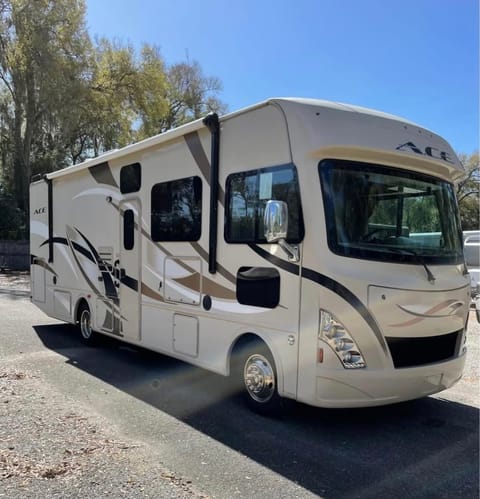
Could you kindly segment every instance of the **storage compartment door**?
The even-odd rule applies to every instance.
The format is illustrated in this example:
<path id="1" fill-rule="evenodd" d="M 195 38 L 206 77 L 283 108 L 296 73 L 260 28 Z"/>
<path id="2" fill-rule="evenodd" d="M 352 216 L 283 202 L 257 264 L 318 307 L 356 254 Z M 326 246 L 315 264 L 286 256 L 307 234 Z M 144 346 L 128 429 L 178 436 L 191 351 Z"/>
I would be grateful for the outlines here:
<path id="1" fill-rule="evenodd" d="M 199 327 L 198 318 L 179 314 L 174 314 L 173 319 L 173 351 L 194 357 L 198 357 L 198 343 Z"/>
<path id="2" fill-rule="evenodd" d="M 46 294 L 45 287 L 46 289 L 45 268 L 39 264 L 43 262 L 39 259 L 35 259 L 31 267 L 31 274 L 32 296 L 32 301 L 40 303 L 45 303 L 45 298 Z"/>

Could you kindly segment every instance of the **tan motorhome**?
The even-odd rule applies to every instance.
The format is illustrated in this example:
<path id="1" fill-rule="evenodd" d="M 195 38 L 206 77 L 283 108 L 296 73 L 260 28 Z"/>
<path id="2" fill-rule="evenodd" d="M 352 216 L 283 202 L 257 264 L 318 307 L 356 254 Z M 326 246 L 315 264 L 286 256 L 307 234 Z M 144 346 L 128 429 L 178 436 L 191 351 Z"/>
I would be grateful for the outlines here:
<path id="1" fill-rule="evenodd" d="M 31 251 L 32 301 L 48 315 L 78 325 L 85 342 L 100 333 L 165 354 L 232 378 L 232 385 L 240 384 L 250 405 L 261 413 L 277 410 L 285 397 L 320 407 L 354 407 L 387 404 L 429 395 L 449 387 L 460 379 L 465 361 L 465 331 L 470 298 L 470 283 L 463 258 L 462 237 L 453 182 L 463 174 L 463 167 L 449 145 L 437 135 L 403 119 L 359 107 L 316 100 L 276 98 L 219 118 L 215 114 L 124 148 L 47 175 L 31 183 Z"/>

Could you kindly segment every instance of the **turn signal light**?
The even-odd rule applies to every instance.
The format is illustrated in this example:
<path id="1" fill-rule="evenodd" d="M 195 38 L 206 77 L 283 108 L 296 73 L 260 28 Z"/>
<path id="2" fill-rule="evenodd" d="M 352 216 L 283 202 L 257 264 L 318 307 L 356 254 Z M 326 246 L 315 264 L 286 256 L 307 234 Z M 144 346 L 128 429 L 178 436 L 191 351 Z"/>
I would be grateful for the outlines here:
<path id="1" fill-rule="evenodd" d="M 348 331 L 340 321 L 338 321 L 334 315 L 324 310 L 320 310 L 320 325 L 319 338 L 327 342 L 342 363 L 343 367 L 347 369 L 351 369 L 366 368 L 366 363 L 356 343 Z M 322 353 L 322 363 L 323 361 L 323 351 Z"/>

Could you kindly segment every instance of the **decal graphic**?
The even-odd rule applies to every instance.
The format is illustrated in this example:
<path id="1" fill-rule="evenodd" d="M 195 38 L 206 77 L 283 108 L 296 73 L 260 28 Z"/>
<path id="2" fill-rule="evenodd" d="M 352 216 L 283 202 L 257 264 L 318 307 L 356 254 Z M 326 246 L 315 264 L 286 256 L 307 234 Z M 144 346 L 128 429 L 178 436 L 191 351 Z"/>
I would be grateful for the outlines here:
<path id="1" fill-rule="evenodd" d="M 88 259 L 94 263 L 95 263 L 95 260 L 91 253 L 88 250 L 81 246 L 76 242 L 72 242 L 74 249 L 80 253 Z M 55 244 L 61 244 L 67 246 L 69 246 L 67 239 L 68 238 L 56 237 L 51 238 L 53 239 L 48 239 L 41 244 L 40 247 L 41 247 L 48 244 L 52 242 Z"/>
<path id="2" fill-rule="evenodd" d="M 220 264 L 217 261 L 217 270 L 219 274 L 231 283 L 235 285 L 236 283 L 236 277 L 232 274 Z M 191 245 L 193 248 L 200 256 L 205 262 L 208 262 L 208 255 L 207 251 L 202 248 L 198 242 L 191 242 Z M 204 288 L 206 284 L 205 281 L 210 282 L 216 286 L 221 286 L 216 283 L 212 281 L 204 276 Z M 226 292 L 230 292 L 229 288 L 225 288 Z"/>
<path id="3" fill-rule="evenodd" d="M 121 325 L 120 321 L 116 315 L 119 314 L 118 306 L 119 304 L 117 293 L 112 278 L 106 265 L 91 244 L 79 230 L 66 226 L 66 238 L 54 237 L 53 242 L 59 244 L 65 244 L 69 247 L 76 265 L 82 275 L 93 293 L 102 301 L 107 308 L 104 321 L 103 328 L 108 330 L 111 334 L 121 335 Z M 105 292 L 101 292 L 93 282 L 88 273 L 85 267 L 79 260 L 79 255 L 83 256 L 89 261 L 95 264 L 97 269 L 101 273 L 105 287 Z M 91 251 L 85 248 L 75 241 L 79 234 Z M 112 294 L 108 296 L 107 288 Z M 47 240 L 42 244 L 48 244 Z M 112 308 L 116 313 L 114 316 Z"/>
<path id="4" fill-rule="evenodd" d="M 434 147 L 428 146 L 423 149 L 423 150 L 418 147 L 412 142 L 407 142 L 396 147 L 396 150 L 403 151 L 407 151 L 409 150 L 416 153 L 416 154 L 429 156 L 435 159 L 439 159 L 449 163 L 454 164 L 450 154 L 448 152 L 442 151 Z"/>
<path id="5" fill-rule="evenodd" d="M 83 190 L 72 197 L 72 201 L 82 198 L 89 197 L 98 197 L 102 198 L 102 197 L 106 198 L 111 197 L 113 201 L 113 199 L 117 199 L 119 196 L 119 192 L 109 187 L 97 186 L 99 187 L 95 187 Z M 82 202 L 88 202 L 87 200 Z"/>
<path id="6" fill-rule="evenodd" d="M 462 316 L 462 311 L 465 306 L 465 302 L 453 299 L 445 301 L 427 309 L 425 306 L 419 305 L 411 305 L 405 306 L 397 305 L 398 308 L 410 315 L 414 316 L 416 318 L 400 323 L 388 325 L 394 327 L 405 327 L 414 325 L 428 318 L 444 318 L 457 315 Z"/>
<path id="7" fill-rule="evenodd" d="M 220 285 L 210 279 L 203 277 L 203 286 L 202 293 L 213 297 L 228 300 L 236 300 L 236 292 Z M 173 278 L 174 281 L 191 290 L 198 292 L 200 291 L 199 286 L 200 279 L 199 278 L 198 273 L 193 273 L 188 276 L 176 278 Z"/>
<path id="8" fill-rule="evenodd" d="M 31 234 L 39 237 L 45 240 L 39 247 L 46 245 L 50 245 L 51 240 L 53 246 L 53 234 L 50 240 L 49 230 L 46 224 L 33 220 L 31 222 Z M 67 242 L 65 238 L 57 238 L 60 240 L 56 241 L 59 243 L 58 249 L 66 262 L 70 268 L 76 279 L 78 279 L 78 274 L 77 269 L 74 265 L 69 255 L 70 253 L 69 248 Z"/>
<path id="9" fill-rule="evenodd" d="M 184 139 L 195 161 L 201 172 L 208 184 L 210 183 L 210 173 L 211 167 L 210 163 L 201 143 L 197 130 L 188 134 L 184 135 Z M 218 189 L 218 194 L 219 200 L 222 206 L 224 205 L 225 194 L 221 186 L 219 184 Z"/>
<path id="10" fill-rule="evenodd" d="M 79 260 L 72 240 L 76 237 L 76 231 L 68 226 L 66 228 L 67 242 L 78 268 L 91 289 L 97 297 L 105 298 L 104 294 L 100 291 L 92 281 L 88 275 L 84 267 Z M 91 260 L 95 263 L 94 259 Z"/>
<path id="11" fill-rule="evenodd" d="M 213 297 L 229 300 L 236 300 L 236 296 L 235 291 L 219 284 L 203 275 L 202 280 L 203 292 Z M 135 223 L 135 229 L 140 229 L 141 235 L 144 237 L 157 248 L 167 257 L 173 256 L 171 252 L 164 246 L 152 240 L 151 236 L 142 225 L 141 229 Z M 236 278 L 222 266 L 218 264 L 218 271 L 223 277 L 233 284 L 236 284 Z M 203 260 L 208 262 L 208 256 L 206 251 L 196 242 L 191 242 L 190 244 Z M 152 290 L 149 294 L 144 293 L 144 289 L 151 289 L 142 283 L 142 293 L 151 298 L 162 302 L 164 297 Z M 134 279 L 128 278 L 122 279 L 122 283 L 135 290 L 138 290 L 138 283 Z M 191 267 L 180 259 L 177 263 L 186 271 L 195 274 L 196 270 Z M 118 211 L 122 215 L 119 205 L 113 202 L 109 204 Z M 193 291 L 199 291 L 198 286 L 193 287 L 185 286 Z"/>
<path id="12" fill-rule="evenodd" d="M 75 229 L 77 233 L 81 236 L 89 248 L 94 257 L 95 261 L 102 276 L 105 288 L 105 293 L 108 297 L 113 299 L 116 304 L 118 304 L 118 296 L 116 288 L 113 282 L 112 275 L 112 269 L 103 261 L 94 247 L 82 233 L 77 229 Z M 69 227 L 67 225 L 67 236 Z"/>
<path id="13" fill-rule="evenodd" d="M 301 277 L 312 281 L 328 289 L 338 295 L 356 309 L 357 311 L 368 324 L 374 333 L 381 346 L 385 353 L 387 353 L 387 346 L 380 329 L 375 319 L 359 298 L 343 285 L 329 277 L 307 268 L 302 267 L 300 272 L 300 267 L 297 265 L 272 255 L 258 246 L 249 243 L 250 248 L 263 258 L 277 266 L 295 275 L 301 275 Z"/>
<path id="14" fill-rule="evenodd" d="M 142 295 L 146 296 L 154 300 L 164 302 L 164 299 L 162 295 L 155 291 L 144 283 L 143 281 L 141 284 L 141 291 Z"/>
<path id="15" fill-rule="evenodd" d="M 35 255 L 31 253 L 30 260 L 32 265 L 37 265 L 52 273 L 54 275 L 58 277 L 58 275 L 54 269 L 44 260 L 39 258 Z"/>
<path id="16" fill-rule="evenodd" d="M 203 275 L 202 280 L 203 292 L 214 297 L 230 300 L 236 300 L 235 291 L 214 281 Z M 147 232 L 142 228 L 141 233 L 165 255 L 165 257 L 171 257 L 174 255 L 164 247 L 165 246 L 153 241 Z M 221 266 L 218 266 L 219 273 L 234 285 L 237 279 Z M 206 251 L 196 242 L 192 242 L 191 245 L 204 261 L 209 261 L 206 257 Z M 196 273 L 197 271 L 182 260 L 178 260 L 177 264 L 192 275 Z M 194 291 L 199 291 L 198 284 L 194 287 L 188 288 Z"/>

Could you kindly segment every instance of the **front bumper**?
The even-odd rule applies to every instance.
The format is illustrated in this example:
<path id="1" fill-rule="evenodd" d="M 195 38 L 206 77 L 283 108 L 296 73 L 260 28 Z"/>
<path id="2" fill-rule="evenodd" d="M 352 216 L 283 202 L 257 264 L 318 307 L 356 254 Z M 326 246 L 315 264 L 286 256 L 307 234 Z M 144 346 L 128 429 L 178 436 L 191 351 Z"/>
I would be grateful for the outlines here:
<path id="1" fill-rule="evenodd" d="M 353 370 L 345 370 L 318 368 L 316 380 L 316 398 L 312 405 L 330 408 L 364 407 L 390 404 L 423 397 L 439 392 L 452 386 L 461 378 L 465 364 L 466 350 L 460 356 L 450 361 L 413 368 L 374 370 L 363 369 Z"/>

